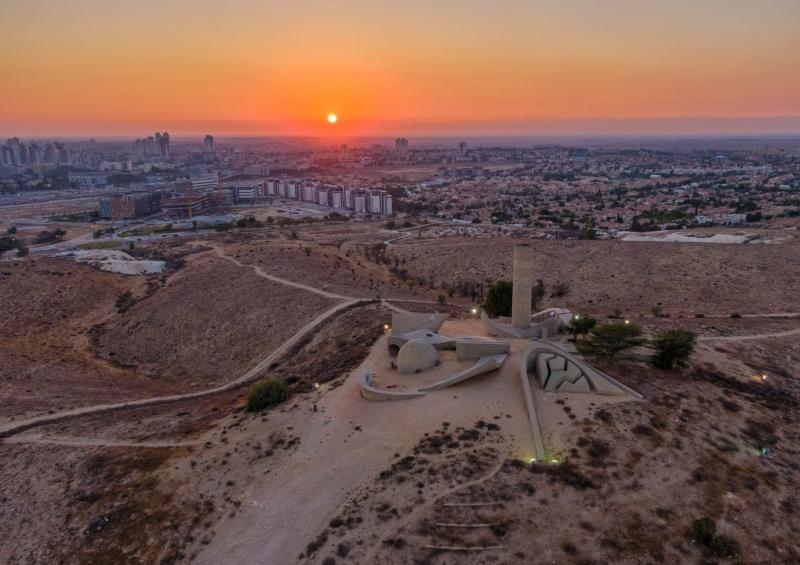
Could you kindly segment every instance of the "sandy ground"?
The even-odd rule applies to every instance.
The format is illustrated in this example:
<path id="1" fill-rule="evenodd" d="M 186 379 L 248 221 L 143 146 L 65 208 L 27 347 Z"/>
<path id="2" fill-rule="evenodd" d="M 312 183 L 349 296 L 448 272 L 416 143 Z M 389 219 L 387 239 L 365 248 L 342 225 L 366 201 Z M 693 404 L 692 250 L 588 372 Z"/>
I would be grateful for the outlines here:
<path id="1" fill-rule="evenodd" d="M 358 385 L 362 370 L 384 370 L 390 362 L 383 337 L 376 344 L 362 366 L 355 370 L 341 386 L 331 389 L 325 387 L 316 395 L 316 413 L 301 409 L 283 410 L 270 416 L 269 429 L 292 429 L 301 440 L 291 459 L 262 478 L 258 478 L 241 494 L 242 510 L 235 518 L 221 522 L 211 543 L 198 554 L 197 563 L 237 562 L 282 563 L 293 562 L 305 550 L 308 543 L 337 513 L 338 509 L 361 486 L 371 480 L 396 460 L 395 454 L 409 452 L 423 434 L 435 430 L 445 421 L 454 427 L 471 427 L 476 420 L 501 417 L 507 443 L 502 449 L 508 457 L 523 457 L 532 450 L 532 440 L 515 365 L 511 362 L 498 371 L 418 399 L 402 401 L 370 402 L 360 397 Z M 263 437 L 268 433 L 255 426 L 249 432 L 250 438 Z M 445 324 L 443 332 L 458 330 Z"/>
<path id="2" fill-rule="evenodd" d="M 531 240 L 537 267 L 536 276 L 544 281 L 546 293 L 542 306 L 565 306 L 573 310 L 604 317 L 618 309 L 625 317 L 649 314 L 655 306 L 672 316 L 723 315 L 794 311 L 799 303 L 792 282 L 800 279 L 800 244 L 754 246 L 717 244 L 713 245 L 612 241 L 561 241 Z M 450 240 L 403 243 L 391 247 L 390 252 L 412 276 L 435 279 L 436 283 L 453 285 L 463 281 L 482 285 L 499 278 L 511 279 L 511 250 L 518 239 L 479 240 L 463 238 Z M 551 296 L 560 283 L 569 283 L 566 296 Z"/>
<path id="3" fill-rule="evenodd" d="M 601 368 L 645 395 L 645 401 L 617 402 L 586 395 L 535 394 L 548 445 L 563 464 L 543 467 L 524 465 L 531 450 L 531 434 L 519 383 L 518 354 L 524 342 L 512 344 L 512 356 L 502 369 L 412 401 L 370 402 L 361 398 L 357 389 L 363 368 L 371 368 L 384 384 L 402 386 L 405 378 L 390 374 L 384 339 L 378 341 L 358 369 L 337 371 L 314 360 L 314 353 L 361 360 L 359 350 L 336 338 L 348 323 L 359 328 L 347 338 L 368 344 L 369 316 L 358 314 L 302 344 L 292 363 L 277 366 L 275 373 L 306 387 L 323 374 L 326 381 L 318 391 L 297 393 L 288 403 L 259 414 L 242 413 L 243 390 L 165 406 L 148 406 L 43 426 L 0 445 L 0 529 L 9 541 L 0 545 L 0 562 L 73 562 L 332 563 L 454 563 L 597 562 L 632 563 L 700 561 L 702 551 L 683 537 L 691 520 L 707 514 L 740 543 L 743 562 L 798 562 L 796 399 L 799 356 L 796 318 L 729 318 L 730 312 L 794 312 L 795 246 L 757 246 L 600 242 L 546 242 L 541 248 L 548 286 L 567 277 L 574 281 L 566 301 L 604 313 L 617 302 L 649 330 L 688 326 L 712 339 L 700 341 L 690 371 L 668 373 L 626 359 Z M 77 402 L 76 393 L 91 391 L 83 402 L 104 402 L 121 389 L 93 391 L 92 382 L 104 385 L 107 374 L 86 367 L 112 366 L 102 358 L 75 364 L 73 348 L 87 348 L 85 329 L 112 316 L 113 350 L 131 345 L 130 355 L 173 350 L 184 356 L 156 358 L 135 368 L 115 367 L 135 389 L 150 361 L 182 387 L 229 376 L 239 365 L 266 358 L 264 319 L 283 325 L 288 316 L 324 297 L 259 278 L 253 271 L 200 252 L 180 270 L 160 275 L 156 292 L 119 317 L 113 306 L 117 292 L 130 288 L 138 300 L 149 291 L 140 278 L 101 272 L 83 265 L 37 258 L 2 267 L 3 298 L 14 315 L 2 321 L 3 361 L 19 357 L 5 374 L 15 399 L 29 398 L 39 411 L 65 404 L 46 377 L 65 374 L 77 390 L 64 389 L 64 398 Z M 455 274 L 481 275 L 490 267 L 506 273 L 511 241 L 398 244 L 409 269 L 431 270 L 439 281 Z M 326 279 L 336 255 L 315 247 L 309 257 L 301 248 L 329 228 L 351 242 L 378 234 L 352 226 L 303 227 L 296 251 L 299 268 L 281 273 L 306 285 Z M 363 261 L 348 275 L 331 277 L 331 284 L 369 289 L 386 276 L 385 264 Z M 483 334 L 478 322 L 467 317 L 445 323 L 445 334 Z M 54 365 L 27 381 L 19 379 L 35 354 Z M 488 552 L 456 553 L 431 549 L 430 545 L 503 546 Z M 687 312 L 686 317 L 656 318 L 648 313 L 654 303 Z M 666 272 L 676 276 L 676 285 L 622 284 L 617 281 L 660 281 Z M 467 534 L 445 523 L 495 523 Z M 491 508 L 449 507 L 447 503 L 491 502 Z M 756 289 L 749 279 L 767 270 L 772 278 Z M 205 316 L 225 317 L 229 324 L 211 329 Z M 233 252 L 243 242 L 231 234 L 222 237 Z M 269 251 L 260 267 L 268 273 L 276 255 Z M 376 304 L 374 317 L 383 321 L 388 314 Z M 770 459 L 757 456 L 764 445 L 773 451 Z M 197 376 L 198 367 L 215 367 L 205 376 Z M 419 381 L 436 378 L 435 373 L 410 377 Z M 767 382 L 750 378 L 767 372 Z M 233 352 L 216 354 L 217 345 Z"/>

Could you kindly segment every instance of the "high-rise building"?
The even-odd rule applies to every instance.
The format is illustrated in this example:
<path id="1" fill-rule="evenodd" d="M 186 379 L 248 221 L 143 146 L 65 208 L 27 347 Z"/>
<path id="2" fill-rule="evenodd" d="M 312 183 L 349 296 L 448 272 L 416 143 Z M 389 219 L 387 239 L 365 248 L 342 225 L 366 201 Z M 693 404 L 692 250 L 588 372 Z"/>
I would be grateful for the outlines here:
<path id="1" fill-rule="evenodd" d="M 369 201 L 369 212 L 373 214 L 382 214 L 382 191 L 374 190 L 370 192 Z"/>
<path id="2" fill-rule="evenodd" d="M 154 154 L 158 156 L 162 159 L 167 160 L 170 158 L 170 146 L 169 148 L 170 137 L 167 131 L 162 134 L 156 131 L 154 139 Z"/>
<path id="3" fill-rule="evenodd" d="M 42 156 L 38 144 L 34 143 L 31 143 L 28 150 L 29 160 L 31 164 L 41 164 L 42 160 Z"/>
<path id="4" fill-rule="evenodd" d="M 213 153 L 214 151 L 214 137 L 211 135 L 206 135 L 204 139 L 204 151 L 208 153 Z"/>
<path id="5" fill-rule="evenodd" d="M 359 214 L 363 214 L 367 213 L 367 194 L 363 192 L 358 192 L 353 194 L 353 208 L 355 212 Z"/>
<path id="6" fill-rule="evenodd" d="M 157 133 L 155 135 L 156 147 L 158 155 L 163 159 L 168 160 L 170 157 L 170 137 L 167 131 L 162 134 Z"/>
<path id="7" fill-rule="evenodd" d="M 465 156 L 468 150 L 468 146 L 467 142 L 461 141 L 459 144 L 459 152 L 460 156 Z"/>
<path id="8" fill-rule="evenodd" d="M 396 138 L 395 143 L 395 151 L 399 157 L 403 157 L 407 156 L 408 150 L 408 140 L 405 138 L 399 137 L 401 138 Z"/>

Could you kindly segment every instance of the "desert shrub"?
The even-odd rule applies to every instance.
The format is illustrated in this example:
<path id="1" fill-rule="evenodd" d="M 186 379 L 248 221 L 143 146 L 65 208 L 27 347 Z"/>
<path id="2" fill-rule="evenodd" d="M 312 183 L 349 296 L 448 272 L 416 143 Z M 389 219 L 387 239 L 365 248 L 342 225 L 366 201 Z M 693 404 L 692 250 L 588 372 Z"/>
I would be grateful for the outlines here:
<path id="1" fill-rule="evenodd" d="M 29 251 L 27 247 L 19 247 L 17 250 L 16 255 L 19 257 L 24 257 L 28 255 Z"/>
<path id="2" fill-rule="evenodd" d="M 513 282 L 506 280 L 498 280 L 488 287 L 482 306 L 489 317 L 510 316 L 511 314 L 513 287 Z"/>
<path id="3" fill-rule="evenodd" d="M 640 327 L 632 324 L 605 324 L 593 329 L 588 339 L 582 342 L 582 350 L 597 357 L 612 360 L 616 354 L 625 349 L 641 345 L 646 341 L 642 336 L 642 331 Z"/>
<path id="4" fill-rule="evenodd" d="M 712 557 L 723 558 L 731 558 L 735 557 L 739 554 L 740 550 L 738 542 L 731 536 L 724 534 L 716 534 L 716 522 L 710 517 L 705 516 L 694 520 L 686 534 L 687 538 L 701 546 L 704 552 Z"/>
<path id="5" fill-rule="evenodd" d="M 540 309 L 540 301 L 545 295 L 545 287 L 544 282 L 540 279 L 538 279 L 536 285 L 533 286 L 532 291 L 532 308 L 537 311 Z"/>
<path id="6" fill-rule="evenodd" d="M 730 317 L 734 319 L 738 319 L 742 318 L 742 315 L 739 313 L 732 313 Z"/>
<path id="7" fill-rule="evenodd" d="M 118 294 L 115 304 L 118 313 L 123 313 L 130 309 L 135 303 L 135 299 L 130 291 L 125 291 Z"/>
<path id="8" fill-rule="evenodd" d="M 553 292 L 551 296 L 554 297 L 562 297 L 566 296 L 569 292 L 570 287 L 569 282 L 559 282 L 554 288 Z"/>
<path id="9" fill-rule="evenodd" d="M 35 242 L 38 243 L 50 243 L 62 240 L 66 233 L 63 229 L 56 229 L 53 231 L 43 230 L 36 235 Z"/>
<path id="10" fill-rule="evenodd" d="M 587 334 L 596 326 L 597 320 L 588 316 L 579 317 L 581 316 L 574 316 L 571 321 L 567 329 L 573 335 L 573 339 L 577 339 L 578 335 L 583 335 Z"/>
<path id="11" fill-rule="evenodd" d="M 269 379 L 253 385 L 247 395 L 246 410 L 250 412 L 259 411 L 287 400 L 291 394 L 289 387 L 286 383 L 279 381 Z"/>
<path id="12" fill-rule="evenodd" d="M 15 248 L 15 239 L 10 237 L 2 237 L 0 240 L 0 255 Z"/>
<path id="13" fill-rule="evenodd" d="M 686 365 L 688 359 L 693 351 L 696 337 L 693 332 L 685 329 L 674 329 L 661 332 L 657 334 L 654 343 L 656 351 L 653 362 L 656 367 L 669 370 L 677 366 L 682 367 Z"/>
<path id="14" fill-rule="evenodd" d="M 693 521 L 687 533 L 687 537 L 691 540 L 699 544 L 706 546 L 710 545 L 716 532 L 716 523 L 712 518 L 705 516 Z"/>
<path id="15" fill-rule="evenodd" d="M 713 537 L 709 545 L 709 552 L 713 557 L 722 558 L 735 558 L 739 553 L 739 544 L 733 537 L 723 534 L 718 534 Z"/>

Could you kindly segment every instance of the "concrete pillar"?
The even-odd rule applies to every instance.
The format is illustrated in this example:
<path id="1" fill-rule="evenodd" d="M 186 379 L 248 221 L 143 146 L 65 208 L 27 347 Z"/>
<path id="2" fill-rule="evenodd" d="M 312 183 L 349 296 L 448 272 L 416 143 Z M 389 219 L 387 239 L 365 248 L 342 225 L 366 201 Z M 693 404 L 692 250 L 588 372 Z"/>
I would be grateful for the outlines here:
<path id="1" fill-rule="evenodd" d="M 529 244 L 516 244 L 513 250 L 513 270 L 512 325 L 517 328 L 525 329 L 531 327 L 532 291 L 534 271 L 533 247 Z"/>

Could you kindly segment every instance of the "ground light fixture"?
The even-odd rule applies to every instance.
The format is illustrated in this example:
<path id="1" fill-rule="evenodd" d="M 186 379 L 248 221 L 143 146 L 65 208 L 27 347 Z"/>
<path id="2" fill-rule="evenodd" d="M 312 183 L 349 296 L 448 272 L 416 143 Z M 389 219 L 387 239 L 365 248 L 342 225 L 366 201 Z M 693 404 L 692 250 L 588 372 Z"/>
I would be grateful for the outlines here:
<path id="1" fill-rule="evenodd" d="M 476 307 L 472 307 L 470 311 L 472 315 L 476 315 L 478 313 L 478 309 Z"/>
<path id="2" fill-rule="evenodd" d="M 386 323 L 383 325 L 383 329 L 386 331 L 388 331 L 390 328 L 390 324 Z"/>
<path id="3" fill-rule="evenodd" d="M 320 383 L 316 382 L 314 384 L 313 382 L 313 387 L 315 390 L 320 388 Z"/>
<path id="4" fill-rule="evenodd" d="M 626 319 L 624 322 L 624 324 L 628 325 L 630 324 L 630 320 Z"/>

